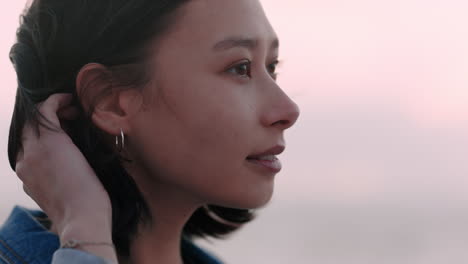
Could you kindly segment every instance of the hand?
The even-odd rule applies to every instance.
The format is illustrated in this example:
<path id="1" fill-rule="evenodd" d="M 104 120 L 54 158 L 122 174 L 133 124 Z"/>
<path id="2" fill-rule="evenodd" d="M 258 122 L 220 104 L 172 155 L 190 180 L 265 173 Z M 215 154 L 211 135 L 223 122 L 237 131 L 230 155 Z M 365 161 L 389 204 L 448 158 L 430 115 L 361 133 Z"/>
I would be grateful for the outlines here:
<path id="1" fill-rule="evenodd" d="M 38 106 L 39 112 L 50 122 L 46 122 L 53 130 L 40 125 L 39 136 L 30 124 L 25 124 L 22 141 L 23 151 L 17 155 L 16 173 L 23 182 L 26 193 L 42 208 L 52 221 L 54 228 L 60 237 L 63 243 L 70 239 L 94 242 L 112 242 L 111 232 L 112 228 L 112 211 L 109 197 L 107 193 L 83 155 L 64 131 L 61 126 L 60 119 L 73 119 L 77 110 L 70 106 L 72 96 L 68 94 L 54 94 Z M 98 255 L 114 260 L 116 258 L 108 252 L 99 252 L 100 249 L 88 250 Z"/>

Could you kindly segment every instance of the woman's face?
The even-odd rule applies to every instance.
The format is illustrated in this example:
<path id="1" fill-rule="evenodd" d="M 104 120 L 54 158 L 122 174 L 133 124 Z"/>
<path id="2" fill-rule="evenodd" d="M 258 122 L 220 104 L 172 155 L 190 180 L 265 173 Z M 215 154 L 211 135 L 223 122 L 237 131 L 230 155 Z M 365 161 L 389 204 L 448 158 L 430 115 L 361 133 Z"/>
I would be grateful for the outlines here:
<path id="1" fill-rule="evenodd" d="M 130 130 L 127 135 L 135 163 L 146 176 L 145 185 L 146 192 L 157 191 L 157 186 L 187 194 L 201 202 L 236 208 L 257 208 L 268 202 L 272 194 L 275 174 L 280 170 L 279 161 L 267 161 L 274 156 L 257 156 L 263 153 L 278 154 L 285 145 L 284 131 L 294 124 L 299 114 L 298 107 L 275 82 L 275 68 L 278 57 L 278 42 L 276 34 L 269 23 L 259 2 L 255 0 L 192 0 L 182 7 L 172 29 L 154 44 L 152 62 L 152 81 L 145 92 L 145 105 L 131 121 Z"/>

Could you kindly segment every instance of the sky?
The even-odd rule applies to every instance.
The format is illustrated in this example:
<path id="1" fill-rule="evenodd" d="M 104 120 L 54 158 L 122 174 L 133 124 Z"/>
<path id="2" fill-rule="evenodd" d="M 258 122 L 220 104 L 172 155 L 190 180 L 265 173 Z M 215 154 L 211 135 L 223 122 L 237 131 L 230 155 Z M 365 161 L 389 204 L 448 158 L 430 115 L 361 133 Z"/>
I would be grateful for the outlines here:
<path id="1" fill-rule="evenodd" d="M 272 214 L 289 204 L 309 205 L 312 213 L 317 202 L 340 204 L 412 204 L 423 207 L 451 205 L 465 210 L 468 199 L 468 63 L 468 1 L 462 0 L 330 0 L 324 1 L 300 0 L 263 0 L 263 5 L 272 24 L 280 38 L 280 56 L 283 62 L 280 68 L 279 84 L 301 107 L 301 116 L 297 124 L 286 133 L 287 151 L 281 156 L 284 168 L 277 178 Z M 25 0 L 0 2 L 1 31 L 0 44 L 0 72 L 3 83 L 0 93 L 0 150 L 0 174 L 2 178 L 0 186 L 0 218 L 5 217 L 7 209 L 18 203 L 33 205 L 22 193 L 21 186 L 8 166 L 6 151 L 7 136 L 16 86 L 14 73 L 8 59 L 8 51 L 14 40 L 14 33 L 18 23 L 18 16 Z"/>
<path id="2" fill-rule="evenodd" d="M 302 107 L 302 115 L 298 124 L 290 133 L 290 148 L 285 161 L 287 170 L 279 180 L 280 185 L 284 184 L 285 195 L 304 196 L 311 199 L 363 200 L 376 199 L 380 200 L 413 199 L 417 200 L 434 199 L 461 200 L 468 198 L 464 191 L 468 178 L 468 62 L 468 19 L 465 14 L 468 9 L 468 1 L 426 1 L 412 0 L 382 1 L 368 0 L 295 1 L 285 9 L 284 1 L 264 0 L 267 13 L 281 38 L 284 63 L 281 84 Z"/>

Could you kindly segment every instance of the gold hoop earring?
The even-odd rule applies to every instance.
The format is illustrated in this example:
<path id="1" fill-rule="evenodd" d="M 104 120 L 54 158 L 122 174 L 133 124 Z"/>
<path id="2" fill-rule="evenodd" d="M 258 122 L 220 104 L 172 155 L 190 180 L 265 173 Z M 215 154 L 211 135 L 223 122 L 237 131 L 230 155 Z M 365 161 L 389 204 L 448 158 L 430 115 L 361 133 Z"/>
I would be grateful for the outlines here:
<path id="1" fill-rule="evenodd" d="M 203 208 L 207 215 L 215 221 L 222 224 L 235 228 L 238 228 L 242 226 L 244 224 L 242 223 L 238 223 L 227 220 L 221 217 L 210 209 L 208 205 L 204 205 Z"/>
<path id="2" fill-rule="evenodd" d="M 121 139 L 120 142 L 121 142 L 119 145 L 119 136 L 116 136 L 115 139 L 115 143 L 118 150 L 120 152 L 124 149 L 125 145 L 125 137 L 124 133 L 122 129 L 120 129 L 120 135 Z"/>

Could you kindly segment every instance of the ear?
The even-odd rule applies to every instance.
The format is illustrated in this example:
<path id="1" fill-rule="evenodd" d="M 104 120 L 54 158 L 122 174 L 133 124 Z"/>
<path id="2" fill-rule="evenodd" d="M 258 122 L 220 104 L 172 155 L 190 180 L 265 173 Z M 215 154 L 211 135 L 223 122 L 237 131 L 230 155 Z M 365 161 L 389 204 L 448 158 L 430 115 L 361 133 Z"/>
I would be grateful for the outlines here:
<path id="1" fill-rule="evenodd" d="M 76 84 L 77 93 L 85 111 L 90 112 L 93 123 L 99 128 L 110 135 L 120 135 L 121 128 L 128 135 L 131 129 L 130 122 L 131 118 L 138 112 L 138 108 L 141 104 L 141 93 L 136 89 L 121 87 L 114 87 L 112 72 L 103 65 L 95 63 L 91 63 L 84 66 L 77 75 Z"/>

